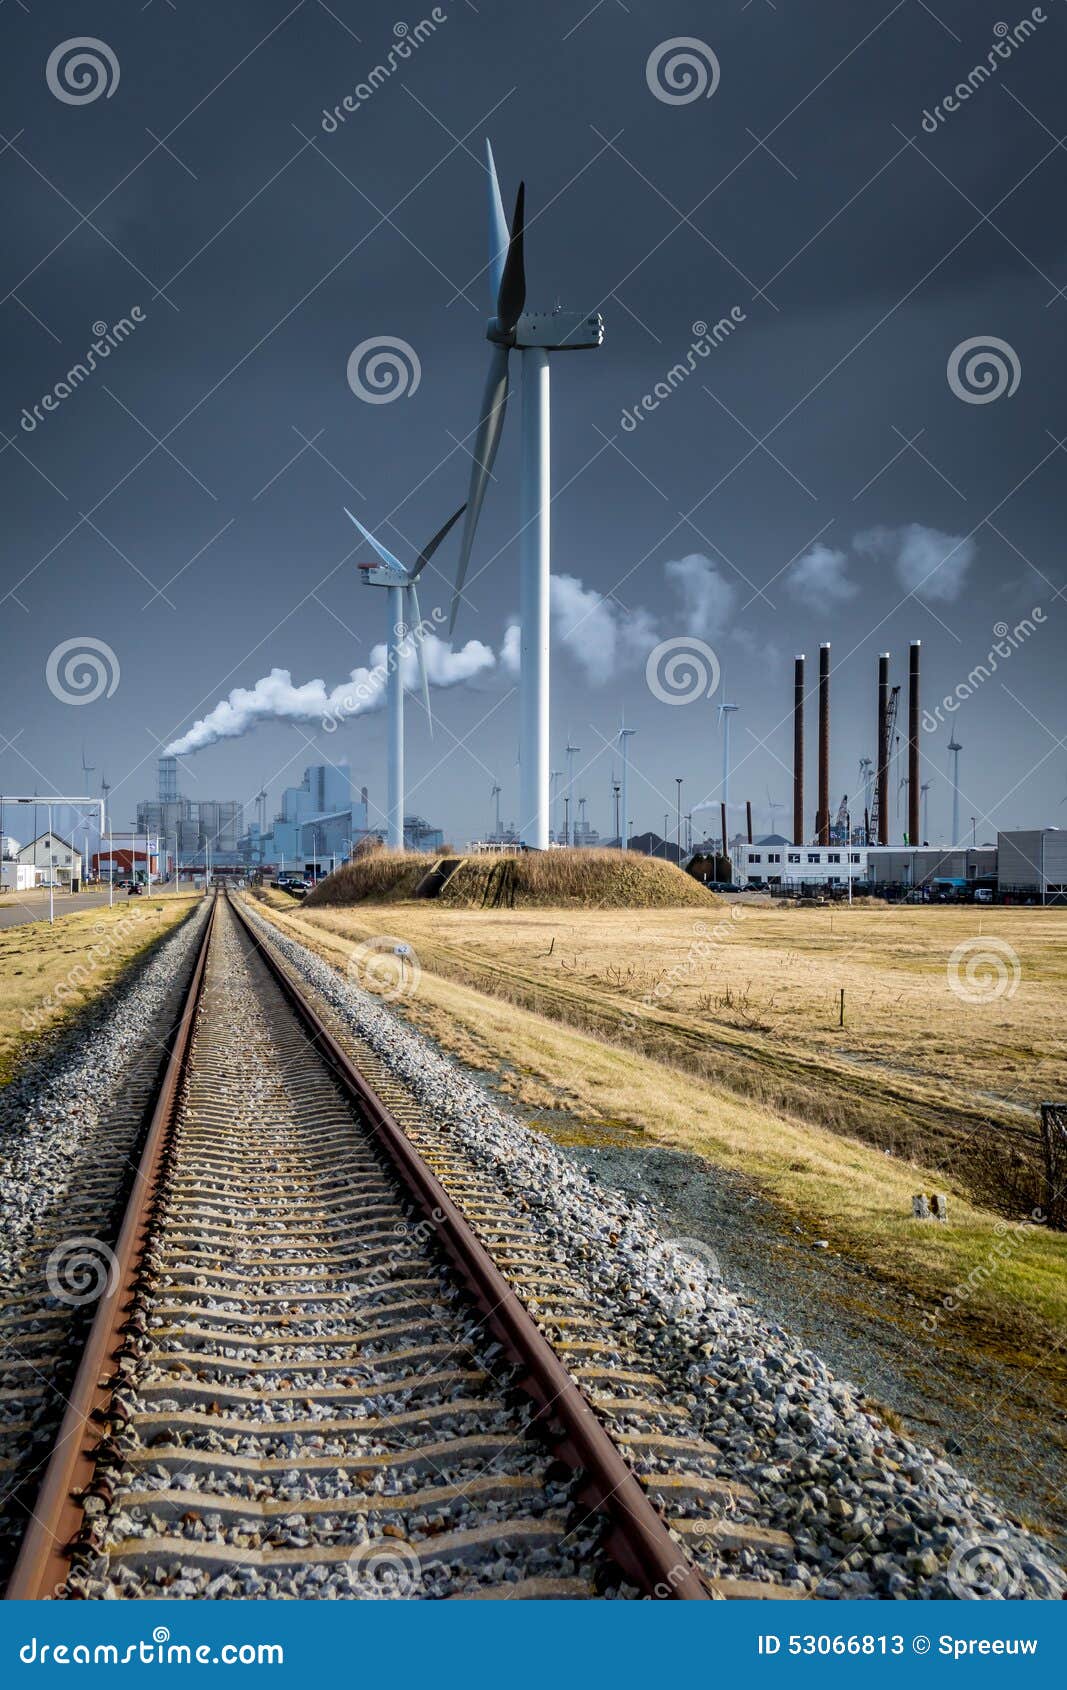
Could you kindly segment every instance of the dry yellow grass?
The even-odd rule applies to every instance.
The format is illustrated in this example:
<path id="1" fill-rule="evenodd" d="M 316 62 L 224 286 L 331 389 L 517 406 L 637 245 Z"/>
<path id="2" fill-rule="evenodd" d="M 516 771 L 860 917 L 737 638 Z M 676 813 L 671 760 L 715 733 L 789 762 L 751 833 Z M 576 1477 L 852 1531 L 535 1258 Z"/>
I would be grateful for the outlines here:
<path id="1" fill-rule="evenodd" d="M 1054 1341 L 1067 1320 L 1067 1238 L 1037 1226 L 1013 1224 L 970 1202 L 962 1189 L 922 1166 L 888 1157 L 853 1138 L 788 1117 L 652 1059 L 429 970 L 420 949 L 423 971 L 418 990 L 394 1006 L 470 1063 L 517 1076 L 510 1086 L 528 1106 L 567 1112 L 588 1130 L 630 1128 L 652 1143 L 691 1151 L 748 1176 L 783 1210 L 936 1314 L 939 1333 L 966 1332 L 968 1342 L 1063 1384 Z M 270 911 L 277 924 L 344 970 L 355 939 L 372 931 L 364 921 L 358 935 L 351 917 L 289 908 Z M 949 1188 L 951 1217 L 947 1225 L 915 1223 L 910 1216 L 913 1192 Z M 427 933 L 400 920 L 396 932 L 416 944 Z M 508 947 L 513 916 L 495 936 L 499 947 Z M 901 1321 L 918 1319 L 902 1302 Z M 410 914 L 390 908 L 389 919 Z M 470 919 L 446 916 L 446 925 Z"/>
<path id="2" fill-rule="evenodd" d="M 131 900 L 65 915 L 50 926 L 46 920 L 0 930 L 0 1083 L 6 1083 L 32 1041 L 56 1027 L 96 995 L 108 988 L 132 960 L 188 914 L 195 894 Z"/>
<path id="3" fill-rule="evenodd" d="M 1067 1095 L 1067 910 L 890 906 L 787 910 L 723 901 L 710 910 L 451 910 L 434 903 L 304 909 L 308 921 L 356 942 L 388 930 L 413 945 L 424 968 L 654 1056 L 802 1121 L 849 1133 L 900 1156 L 918 1158 L 958 1176 L 989 1201 L 1007 1180 L 1006 1200 L 1032 1201 L 1033 1145 L 1015 1135 L 1034 1132 L 1037 1102 Z M 993 988 L 1003 963 L 1006 989 L 984 1001 L 951 962 L 958 946 L 990 951 Z M 1017 1170 L 1011 1159 L 1019 1143 L 1024 1164 Z M 841 989 L 845 994 L 845 1026 L 839 1026 Z"/>
<path id="4" fill-rule="evenodd" d="M 463 908 L 528 907 L 625 909 L 679 907 L 710 909 L 719 901 L 683 871 L 666 861 L 616 851 L 559 849 L 540 853 L 491 854 L 467 856 L 445 885 L 438 902 L 441 907 Z M 432 870 L 435 859 L 425 854 L 379 850 L 361 854 L 330 876 L 306 901 L 310 907 L 346 906 L 368 902 L 393 902 L 413 899 L 419 882 Z"/>

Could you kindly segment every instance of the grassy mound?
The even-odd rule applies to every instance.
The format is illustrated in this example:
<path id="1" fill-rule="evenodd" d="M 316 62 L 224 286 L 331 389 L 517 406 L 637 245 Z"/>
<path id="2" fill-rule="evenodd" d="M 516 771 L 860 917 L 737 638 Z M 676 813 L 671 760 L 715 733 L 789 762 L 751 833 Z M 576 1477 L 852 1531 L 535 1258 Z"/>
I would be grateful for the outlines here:
<path id="1" fill-rule="evenodd" d="M 667 861 L 617 851 L 560 849 L 541 853 L 467 856 L 440 894 L 439 902 L 451 908 L 521 908 L 525 907 L 636 908 L 706 907 L 719 901 L 683 871 Z M 420 854 L 381 851 L 362 857 L 332 873 L 306 900 L 307 906 L 397 902 L 414 899 L 419 882 L 432 873 L 436 858 Z"/>

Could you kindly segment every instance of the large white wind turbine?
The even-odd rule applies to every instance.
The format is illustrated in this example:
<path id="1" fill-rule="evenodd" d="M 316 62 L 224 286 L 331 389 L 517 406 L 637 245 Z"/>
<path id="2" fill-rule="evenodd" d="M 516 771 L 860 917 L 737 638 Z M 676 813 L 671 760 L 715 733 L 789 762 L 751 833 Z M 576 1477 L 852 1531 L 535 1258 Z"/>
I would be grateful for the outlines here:
<path id="1" fill-rule="evenodd" d="M 425 547 L 409 570 L 345 507 L 345 513 L 380 557 L 381 567 L 370 564 L 358 565 L 365 583 L 384 587 L 388 590 L 387 687 L 388 732 L 387 815 L 387 843 L 391 848 L 404 849 L 404 725 L 402 659 L 410 630 L 417 654 L 425 706 L 432 734 L 432 718 L 416 580 L 466 507 L 461 506 Z"/>
<path id="2" fill-rule="evenodd" d="M 510 232 L 506 221 L 492 151 L 487 141 L 491 296 L 494 312 L 486 331 L 493 348 L 472 456 L 473 460 L 451 621 L 454 625 L 479 517 L 502 433 L 509 390 L 508 356 L 513 347 L 521 351 L 523 372 L 520 523 L 520 837 L 525 844 L 543 850 L 549 843 L 549 659 L 550 477 L 549 352 L 599 347 L 604 337 L 603 317 L 559 310 L 537 313 L 525 311 L 526 287 L 524 259 L 524 184 L 520 183 Z"/>

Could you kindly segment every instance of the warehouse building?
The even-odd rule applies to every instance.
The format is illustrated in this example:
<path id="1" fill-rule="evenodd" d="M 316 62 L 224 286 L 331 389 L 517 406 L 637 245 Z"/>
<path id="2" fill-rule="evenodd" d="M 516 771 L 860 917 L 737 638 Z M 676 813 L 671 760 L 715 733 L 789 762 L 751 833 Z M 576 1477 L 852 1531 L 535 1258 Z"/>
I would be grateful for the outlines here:
<path id="1" fill-rule="evenodd" d="M 1055 827 L 998 834 L 998 882 L 1001 895 L 1007 897 L 1017 895 L 1040 898 L 1042 902 L 1067 900 L 1067 831 Z"/>
<path id="2" fill-rule="evenodd" d="M 798 893 L 822 889 L 833 894 L 846 891 L 851 878 L 853 890 L 891 895 L 918 890 L 933 898 L 971 897 L 980 890 L 1006 898 L 1019 897 L 1048 901 L 1067 900 L 1067 832 L 1054 829 L 999 832 L 997 846 L 943 847 L 794 845 L 776 836 L 740 847 L 735 851 L 736 879 L 743 888 Z"/>

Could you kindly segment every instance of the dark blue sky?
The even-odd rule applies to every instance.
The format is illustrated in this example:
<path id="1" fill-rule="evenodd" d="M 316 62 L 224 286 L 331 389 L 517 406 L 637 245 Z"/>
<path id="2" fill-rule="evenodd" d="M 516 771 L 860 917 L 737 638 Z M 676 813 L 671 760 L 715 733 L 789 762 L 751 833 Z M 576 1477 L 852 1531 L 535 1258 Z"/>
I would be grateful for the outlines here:
<path id="1" fill-rule="evenodd" d="M 876 653 L 888 648 L 904 681 L 909 638 L 923 639 L 925 703 L 932 706 L 988 657 L 996 627 L 1041 606 L 1045 620 L 923 743 L 932 838 L 944 836 L 950 726 L 962 741 L 963 808 L 986 837 L 998 826 L 1060 821 L 1067 780 L 1063 686 L 1064 381 L 1066 150 L 1058 145 L 1067 34 L 1064 0 L 1047 0 L 1030 39 L 996 31 L 1032 14 L 965 0 L 719 4 L 449 1 L 421 43 L 332 134 L 321 122 L 432 10 L 334 1 L 18 6 L 0 10 L 5 90 L 0 182 L 4 211 L 2 494 L 5 512 L 0 784 L 6 791 L 79 787 L 81 749 L 114 786 L 116 825 L 154 788 L 156 753 L 230 693 L 279 668 L 334 689 L 384 635 L 385 605 L 358 585 L 345 502 L 407 557 L 462 500 L 487 355 L 483 135 L 492 135 L 508 203 L 521 173 L 527 181 L 529 303 L 604 310 L 604 348 L 554 360 L 554 570 L 583 584 L 562 590 L 553 676 L 554 767 L 572 734 L 593 823 L 608 828 L 611 741 L 623 707 L 634 737 L 633 823 L 659 827 L 682 774 L 687 804 L 717 795 L 722 761 L 713 698 L 681 708 L 656 700 L 645 681 L 646 651 L 668 637 L 700 638 L 716 652 L 735 704 L 733 800 L 789 800 L 792 653 L 834 642 L 833 798 L 856 789 L 859 757 L 873 752 Z M 515 812 L 517 699 L 500 660 L 472 683 L 437 692 L 434 741 L 413 698 L 408 719 L 409 803 L 461 842 L 487 827 L 494 775 Z M 384 804 L 384 717 L 370 713 L 331 734 L 278 721 L 190 756 L 180 781 L 193 796 L 244 797 L 297 780 L 305 763 L 343 755 Z M 517 602 L 517 403 L 491 487 L 458 636 L 499 651 Z M 354 346 L 387 335 L 408 342 L 421 369 L 417 391 L 384 405 L 361 402 L 345 377 Z M 121 672 L 113 692 L 79 708 L 54 697 L 45 670 L 56 645 L 86 637 L 111 647 Z M 85 33 L 105 40 L 120 71 L 111 94 L 73 104 L 56 97 L 45 71 L 54 47 Z M 704 41 L 720 67 L 714 95 L 671 104 L 651 91 L 646 66 L 659 45 L 684 36 Z M 1014 391 L 982 404 L 958 396 L 946 374 L 954 348 L 993 336 Z M 734 308 L 744 321 L 634 429 L 621 417 L 690 353 L 694 327 Z M 133 306 L 145 320 L 31 430 L 22 420 Z M 922 122 L 1000 41 L 1003 54 L 957 110 Z M 445 604 L 454 546 L 428 574 L 422 611 Z"/>

